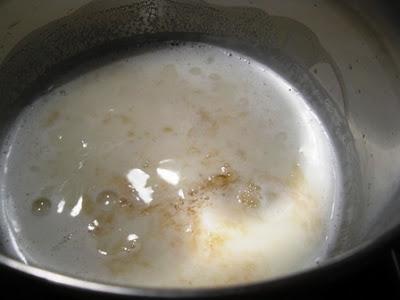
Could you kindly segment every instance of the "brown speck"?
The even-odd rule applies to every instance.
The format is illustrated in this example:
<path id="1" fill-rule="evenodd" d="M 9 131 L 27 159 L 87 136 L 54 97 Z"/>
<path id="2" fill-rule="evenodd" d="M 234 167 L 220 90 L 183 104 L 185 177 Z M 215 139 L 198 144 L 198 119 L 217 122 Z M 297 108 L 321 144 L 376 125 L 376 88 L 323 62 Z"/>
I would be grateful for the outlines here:
<path id="1" fill-rule="evenodd" d="M 150 162 L 151 161 L 147 160 L 143 163 L 143 168 L 145 168 L 145 169 L 149 167 L 150 166 Z"/>
<path id="2" fill-rule="evenodd" d="M 174 132 L 173 128 L 172 128 L 168 126 L 166 127 L 164 127 L 163 130 L 164 133 L 170 133 Z"/>
<path id="3" fill-rule="evenodd" d="M 21 21 L 19 20 L 17 21 L 16 21 L 10 24 L 7 28 L 7 29 L 11 29 L 18 25 Z"/>
<path id="4" fill-rule="evenodd" d="M 197 194 L 198 192 L 198 190 L 194 188 L 191 188 L 188 193 L 189 196 L 193 196 Z"/>
<path id="5" fill-rule="evenodd" d="M 140 213 L 142 215 L 148 215 L 155 211 L 156 210 L 160 207 L 160 204 L 153 204 L 155 205 L 151 205 L 141 210 Z"/>
<path id="6" fill-rule="evenodd" d="M 267 193 L 267 199 L 273 201 L 278 197 L 278 194 L 275 192 L 271 192 L 271 191 Z"/>
<path id="7" fill-rule="evenodd" d="M 314 71 L 314 74 L 318 74 L 318 69 L 315 68 L 313 71 Z"/>
<path id="8" fill-rule="evenodd" d="M 59 119 L 61 114 L 57 111 L 53 111 L 53 112 L 49 114 L 49 115 L 45 121 L 44 123 L 44 127 L 50 127 L 54 125 Z"/>
<path id="9" fill-rule="evenodd" d="M 121 114 L 119 116 L 120 121 L 124 124 L 129 124 L 131 122 L 131 118 L 128 116 Z"/>
<path id="10" fill-rule="evenodd" d="M 223 188 L 224 188 L 238 180 L 238 176 L 235 171 L 231 168 L 229 164 L 225 164 L 220 168 L 220 173 L 215 175 L 209 176 L 206 183 L 206 187 L 210 189 Z"/>
<path id="11" fill-rule="evenodd" d="M 129 130 L 127 133 L 127 136 L 131 138 L 135 136 L 133 135 L 135 135 L 133 130 Z"/>

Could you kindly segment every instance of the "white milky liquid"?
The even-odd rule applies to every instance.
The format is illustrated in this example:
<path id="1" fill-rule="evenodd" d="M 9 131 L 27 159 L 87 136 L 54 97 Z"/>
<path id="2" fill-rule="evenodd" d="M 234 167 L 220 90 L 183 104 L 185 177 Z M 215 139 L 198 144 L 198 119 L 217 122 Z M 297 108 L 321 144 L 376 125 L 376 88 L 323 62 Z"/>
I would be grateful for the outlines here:
<path id="1" fill-rule="evenodd" d="M 11 235 L 20 256 L 27 263 L 79 277 L 107 282 L 140 286 L 174 287 L 217 286 L 258 281 L 300 270 L 315 264 L 315 259 L 324 258 L 330 225 L 328 221 L 337 187 L 334 183 L 336 170 L 334 156 L 327 136 L 318 120 L 298 93 L 276 74 L 263 65 L 212 46 L 187 45 L 160 49 L 116 61 L 88 72 L 38 99 L 19 118 L 6 149 L 3 167 L 4 190 L 8 196 L 6 206 Z"/>

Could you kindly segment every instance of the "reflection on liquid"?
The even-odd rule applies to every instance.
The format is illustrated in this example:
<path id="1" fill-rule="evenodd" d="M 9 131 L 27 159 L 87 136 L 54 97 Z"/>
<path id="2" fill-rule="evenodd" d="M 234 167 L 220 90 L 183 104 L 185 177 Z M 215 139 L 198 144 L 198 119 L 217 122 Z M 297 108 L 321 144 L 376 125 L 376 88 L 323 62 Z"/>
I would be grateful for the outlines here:
<path id="1" fill-rule="evenodd" d="M 135 168 L 135 169 L 130 170 L 126 177 L 132 186 L 137 192 L 140 198 L 144 203 L 148 204 L 153 200 L 152 197 L 153 191 L 152 187 L 146 187 L 148 179 L 151 177 L 146 173 L 140 169 Z"/>
<path id="2" fill-rule="evenodd" d="M 179 198 L 184 199 L 185 199 L 185 195 L 184 194 L 183 189 L 179 189 L 178 192 L 178 194 Z"/>
<path id="3" fill-rule="evenodd" d="M 82 208 L 83 196 L 80 196 L 77 202 L 73 208 L 72 209 L 70 213 L 70 216 L 75 217 L 77 217 L 80 213 Z"/>
<path id="4" fill-rule="evenodd" d="M 60 214 L 63 212 L 65 206 L 65 202 L 66 203 L 64 199 L 60 201 L 57 205 L 57 213 Z"/>
<path id="5" fill-rule="evenodd" d="M 157 173 L 163 180 L 172 185 L 176 185 L 179 183 L 180 179 L 178 173 L 170 170 L 161 168 L 157 168 Z"/>
<path id="6" fill-rule="evenodd" d="M 279 90 L 271 91 L 283 83 L 265 86 L 263 80 L 248 73 L 243 77 L 243 65 L 237 66 L 240 78 L 226 71 L 230 63 L 216 52 L 197 61 L 187 61 L 179 68 L 170 58 L 167 65 L 156 61 L 151 72 L 147 73 L 148 66 L 140 59 L 126 69 L 120 65 L 104 73 L 106 80 L 76 81 L 60 101 L 47 101 L 40 111 L 37 135 L 26 134 L 20 137 L 21 149 L 31 149 L 25 160 L 13 158 L 27 163 L 14 165 L 8 176 L 23 173 L 22 178 L 13 177 L 9 180 L 16 183 L 10 194 L 19 199 L 29 192 L 30 202 L 38 197 L 48 197 L 55 204 L 48 217 L 43 214 L 46 203 L 42 201 L 35 209 L 41 213 L 34 220 L 37 227 L 31 226 L 29 220 L 23 220 L 21 235 L 28 241 L 35 240 L 33 256 L 41 265 L 78 275 L 84 274 L 93 279 L 140 286 L 197 286 L 241 283 L 262 279 L 294 269 L 319 250 L 318 240 L 322 229 L 318 201 L 308 195 L 308 185 L 298 171 L 305 169 L 316 178 L 311 186 L 325 186 L 331 181 L 319 179 L 328 169 L 314 164 L 325 160 L 325 151 L 308 139 L 309 133 L 302 134 L 302 113 L 297 114 L 297 105 L 303 102 L 286 99 Z M 64 243 L 61 251 L 55 253 L 46 251 L 59 241 L 62 230 L 75 231 L 73 243 Z M 198 66 L 216 55 L 217 59 L 199 72 Z M 223 69 L 207 70 L 218 61 Z M 47 228 L 54 229 L 47 235 L 42 234 Z M 304 154 L 296 153 L 301 144 Z M 83 84 L 86 92 L 82 93 L 79 81 Z M 317 152 L 316 160 L 309 156 Z M 57 92 L 49 97 L 58 98 Z"/>

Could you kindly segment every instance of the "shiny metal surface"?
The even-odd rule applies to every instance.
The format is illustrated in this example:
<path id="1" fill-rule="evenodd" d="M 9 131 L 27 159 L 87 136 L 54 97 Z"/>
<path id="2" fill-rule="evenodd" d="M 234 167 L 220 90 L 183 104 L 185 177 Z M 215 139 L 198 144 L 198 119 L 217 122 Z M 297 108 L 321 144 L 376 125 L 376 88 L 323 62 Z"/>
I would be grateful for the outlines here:
<path id="1" fill-rule="evenodd" d="M 329 124 L 333 130 L 341 128 L 345 131 L 336 131 L 343 164 L 344 176 L 347 181 L 347 202 L 344 210 L 341 237 L 331 260 L 320 268 L 327 268 L 370 247 L 381 236 L 386 233 L 385 239 L 392 234 L 390 230 L 399 225 L 400 221 L 399 183 L 400 179 L 400 120 L 398 116 L 400 109 L 400 40 L 399 23 L 396 18 L 396 14 L 400 13 L 400 9 L 396 3 L 379 1 L 280 1 L 276 0 L 264 1 L 206 1 L 210 3 L 225 6 L 244 6 L 262 9 L 271 24 L 273 44 L 302 67 L 308 69 L 310 74 L 318 81 L 336 104 L 338 109 L 329 110 L 319 102 L 319 115 L 335 120 Z M 52 1 L 4 1 L 0 1 L 0 60 L 4 59 L 9 52 L 21 38 L 35 29 L 63 16 L 68 15 L 91 1 L 74 0 L 57 3 Z M 26 266 L 10 258 L 16 255 L 7 254 L 0 256 L 1 263 L 39 277 L 59 283 L 112 293 L 157 295 L 157 291 L 117 287 L 83 281 Z M 102 9 L 108 5 L 129 5 L 132 1 L 119 0 L 112 4 L 100 1 L 89 4 L 89 10 Z M 164 295 L 179 295 L 178 291 L 170 291 Z M 197 291 L 188 291 L 186 295 L 191 294 L 195 296 Z M 9 249 L 6 243 L 2 242 L 2 248 Z M 348 124 L 350 131 L 343 129 Z M 276 281 L 285 281 L 285 277 Z M 354 141 L 355 149 L 351 148 Z"/>

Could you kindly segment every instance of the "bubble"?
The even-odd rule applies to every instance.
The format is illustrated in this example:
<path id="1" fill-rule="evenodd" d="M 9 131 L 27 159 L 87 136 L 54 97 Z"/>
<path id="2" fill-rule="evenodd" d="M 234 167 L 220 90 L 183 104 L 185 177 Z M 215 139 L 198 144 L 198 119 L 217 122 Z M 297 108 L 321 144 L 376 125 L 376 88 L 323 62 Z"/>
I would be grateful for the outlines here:
<path id="1" fill-rule="evenodd" d="M 125 245 L 122 248 L 123 251 L 127 253 L 132 253 L 130 252 L 138 251 L 140 246 L 139 242 L 139 238 L 136 234 L 132 233 L 127 236 Z"/>
<path id="2" fill-rule="evenodd" d="M 105 236 L 100 240 L 98 240 L 98 251 L 101 255 L 108 256 L 116 258 L 120 258 L 136 253 L 140 250 L 141 246 L 140 245 L 139 236 L 134 233 L 132 233 L 125 235 L 120 235 L 115 231 Z"/>
<path id="3" fill-rule="evenodd" d="M 112 191 L 108 190 L 107 190 L 99 193 L 96 198 L 96 202 L 100 207 L 102 209 L 107 211 L 111 210 L 113 206 L 117 203 L 118 203 L 118 194 Z"/>
<path id="4" fill-rule="evenodd" d="M 88 228 L 87 226 L 89 232 L 92 233 L 96 232 L 98 230 L 99 226 L 99 221 L 98 223 L 97 219 L 94 220 L 88 224 Z"/>
<path id="5" fill-rule="evenodd" d="M 32 207 L 31 209 L 33 214 L 39 216 L 44 216 L 48 214 L 51 208 L 51 202 L 48 198 L 42 197 L 40 197 L 32 202 Z"/>

